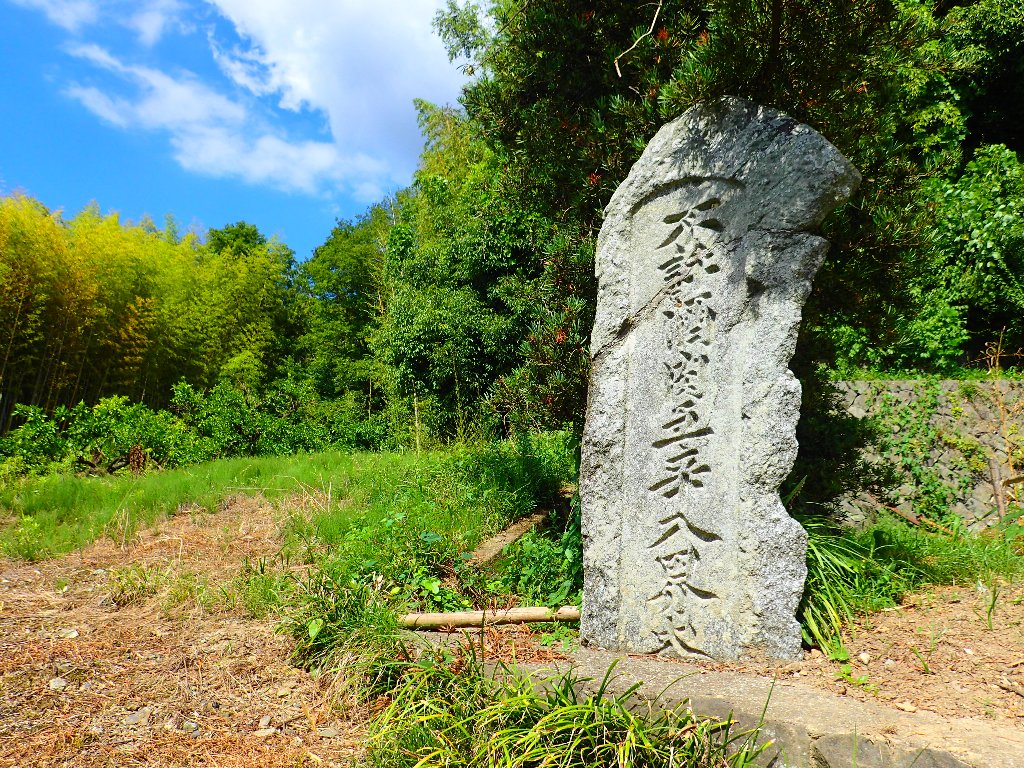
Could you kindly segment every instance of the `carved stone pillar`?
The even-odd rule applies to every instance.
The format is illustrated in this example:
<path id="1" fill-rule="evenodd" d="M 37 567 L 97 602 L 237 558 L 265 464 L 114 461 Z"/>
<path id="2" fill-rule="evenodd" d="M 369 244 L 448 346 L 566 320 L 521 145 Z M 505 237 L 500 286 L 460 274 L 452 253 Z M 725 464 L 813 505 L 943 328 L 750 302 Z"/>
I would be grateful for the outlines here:
<path id="1" fill-rule="evenodd" d="M 777 492 L 795 460 L 801 390 L 788 365 L 794 351 L 802 308 L 828 243 L 815 232 L 826 215 L 849 198 L 859 183 L 859 174 L 835 148 L 813 130 L 777 112 L 732 98 L 694 108 L 660 130 L 609 203 L 597 250 L 598 306 L 592 341 L 593 364 L 580 481 L 583 516 L 585 580 L 582 633 L 586 641 L 610 649 L 722 659 L 756 657 L 791 658 L 800 652 L 800 633 L 795 614 L 805 578 L 806 533 L 785 511 Z"/>

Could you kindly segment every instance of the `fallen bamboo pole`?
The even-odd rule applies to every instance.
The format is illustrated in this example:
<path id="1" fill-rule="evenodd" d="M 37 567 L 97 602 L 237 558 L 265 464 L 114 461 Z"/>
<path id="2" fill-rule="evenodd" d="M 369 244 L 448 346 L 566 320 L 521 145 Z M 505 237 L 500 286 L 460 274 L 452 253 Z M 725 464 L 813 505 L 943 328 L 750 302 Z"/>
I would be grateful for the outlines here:
<path id="1" fill-rule="evenodd" d="M 580 610 L 573 606 L 564 606 L 555 611 L 545 607 L 524 607 L 499 610 L 440 613 L 415 613 L 403 615 L 399 619 L 399 625 L 405 628 L 435 629 L 444 627 L 463 628 L 505 624 L 515 624 L 539 622 L 574 622 L 580 620 Z"/>

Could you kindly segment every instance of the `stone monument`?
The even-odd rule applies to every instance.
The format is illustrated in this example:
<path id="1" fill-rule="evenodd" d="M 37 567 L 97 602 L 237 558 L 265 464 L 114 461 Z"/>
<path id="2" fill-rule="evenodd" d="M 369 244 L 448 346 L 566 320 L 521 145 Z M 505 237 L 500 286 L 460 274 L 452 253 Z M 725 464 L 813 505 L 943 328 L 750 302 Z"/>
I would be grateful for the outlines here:
<path id="1" fill-rule="evenodd" d="M 611 649 L 717 659 L 797 657 L 801 632 L 795 614 L 805 579 L 806 533 L 784 510 L 778 490 L 794 463 L 802 388 L 787 366 L 794 351 L 802 307 L 829 244 L 815 233 L 824 217 L 849 198 L 861 179 L 849 162 L 817 132 L 778 112 L 731 98 L 692 108 L 660 130 L 609 203 L 597 250 L 598 303 L 592 342 L 592 371 L 581 467 L 585 579 L 581 634 L 587 643 Z"/>

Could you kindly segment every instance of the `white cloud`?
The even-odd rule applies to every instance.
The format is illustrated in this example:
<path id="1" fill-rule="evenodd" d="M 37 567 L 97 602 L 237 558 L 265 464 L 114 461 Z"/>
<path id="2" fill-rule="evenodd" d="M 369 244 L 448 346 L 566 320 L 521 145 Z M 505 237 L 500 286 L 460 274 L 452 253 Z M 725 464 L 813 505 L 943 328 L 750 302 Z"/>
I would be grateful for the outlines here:
<path id="1" fill-rule="evenodd" d="M 190 126 L 228 125 L 243 126 L 248 114 L 243 106 L 218 93 L 187 73 L 175 78 L 161 71 L 147 67 L 126 65 L 104 49 L 94 45 L 72 47 L 69 52 L 119 76 L 136 87 L 134 98 L 99 97 L 101 92 L 94 88 L 86 88 L 73 84 L 67 91 L 77 98 L 88 91 L 92 95 L 82 103 L 102 117 L 122 127 L 137 126 L 149 129 L 165 129 L 174 132 Z M 103 104 L 99 111 L 93 107 L 98 104 Z"/>
<path id="2" fill-rule="evenodd" d="M 185 16 L 188 9 L 185 4 L 186 0 L 10 0 L 16 5 L 43 12 L 50 22 L 72 33 L 78 33 L 88 27 L 106 23 L 116 24 L 132 30 L 143 45 L 152 46 L 160 40 L 168 29 L 189 30 L 189 25 L 185 23 Z"/>
<path id="3" fill-rule="evenodd" d="M 76 31 L 83 27 L 96 21 L 99 16 L 100 9 L 99 0 L 12 0 L 17 5 L 36 10 L 42 11 L 51 22 L 69 31 Z"/>
<path id="4" fill-rule="evenodd" d="M 124 24 L 136 32 L 140 41 L 147 46 L 152 46 L 160 40 L 167 29 L 173 27 L 182 28 L 182 16 L 185 10 L 184 6 L 177 0 L 154 0 L 139 8 L 125 19 Z"/>
<path id="5" fill-rule="evenodd" d="M 284 189 L 314 194 L 326 184 L 343 185 L 349 179 L 379 177 L 384 169 L 379 163 L 365 156 L 343 157 L 334 143 L 310 141 L 291 142 L 270 134 L 263 134 L 251 139 L 230 130 L 213 126 L 204 126 L 194 130 L 183 131 L 172 139 L 178 162 L 188 170 L 212 176 L 236 176 L 252 184 L 270 183 Z M 379 198 L 382 191 L 379 186 L 372 185 L 367 188 L 357 183 L 350 191 L 365 203 Z"/>
<path id="6" fill-rule="evenodd" d="M 103 120 L 123 129 L 137 128 L 167 131 L 177 161 L 187 170 L 216 177 L 236 177 L 253 184 L 266 184 L 287 190 L 315 194 L 329 187 L 349 184 L 357 194 L 367 179 L 379 179 L 387 174 L 384 165 L 360 153 L 344 153 L 333 142 L 315 141 L 291 142 L 262 126 L 245 106 L 218 93 L 187 72 L 176 77 L 152 68 L 127 65 L 104 49 L 94 45 L 83 45 L 69 49 L 72 54 L 116 75 L 129 86 L 130 95 L 113 95 L 96 87 L 72 83 L 65 92 Z"/>
<path id="7" fill-rule="evenodd" d="M 422 142 L 412 101 L 417 97 L 441 103 L 454 101 L 463 80 L 431 29 L 432 17 L 445 0 L 68 0 L 12 0 L 45 13 L 51 21 L 74 33 L 79 43 L 70 49 L 73 55 L 108 74 L 99 82 L 72 82 L 64 91 L 101 119 L 124 130 L 146 129 L 167 132 L 176 160 L 188 170 L 311 193 L 329 193 L 339 187 L 365 200 L 408 183 Z M 152 47 L 170 30 L 193 33 L 197 24 L 206 28 L 212 60 L 230 82 L 226 87 L 175 66 L 171 46 Z M 129 28 L 147 51 L 148 66 L 135 65 L 125 52 L 84 42 L 87 33 L 100 40 L 105 27 Z M 282 126 L 302 123 L 291 117 L 273 125 L 275 110 L 325 117 L 329 138 L 294 137 Z M 234 33 L 225 37 L 225 24 L 210 24 L 214 12 L 232 25 Z M 324 130 L 305 121 L 307 132 Z"/>
<path id="8" fill-rule="evenodd" d="M 440 102 L 453 102 L 464 79 L 450 63 L 440 41 L 433 33 L 431 19 L 443 0 L 392 0 L 388 2 L 349 0 L 209 0 L 251 45 L 248 49 L 228 52 L 214 45 L 215 57 L 226 75 L 258 96 L 274 94 L 282 108 L 322 110 L 327 116 L 332 135 L 339 146 L 352 147 L 389 159 L 397 176 L 407 176 L 413 167 L 420 140 L 412 100 L 417 97 Z"/>

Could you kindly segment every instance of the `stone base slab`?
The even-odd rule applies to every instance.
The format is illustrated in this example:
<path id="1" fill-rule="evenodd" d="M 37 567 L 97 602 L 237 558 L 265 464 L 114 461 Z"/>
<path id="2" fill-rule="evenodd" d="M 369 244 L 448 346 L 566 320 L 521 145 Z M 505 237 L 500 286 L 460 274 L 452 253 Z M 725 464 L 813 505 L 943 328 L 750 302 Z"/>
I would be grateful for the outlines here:
<path id="1" fill-rule="evenodd" d="M 583 684 L 588 691 L 597 688 L 614 662 L 610 694 L 620 693 L 642 680 L 637 696 L 655 709 L 671 709 L 685 702 L 699 716 L 725 718 L 731 715 L 737 722 L 737 732 L 761 725 L 761 740 L 773 742 L 763 754 L 761 763 L 772 768 L 984 768 L 1021 768 L 1024 764 L 1024 730 L 973 719 L 951 719 L 924 712 L 904 713 L 835 695 L 795 682 L 743 673 L 710 671 L 693 664 L 648 657 L 633 657 L 602 651 L 583 649 L 577 652 L 571 665 L 578 676 L 590 680 Z M 530 668 L 530 674 L 541 680 L 548 673 L 564 673 L 568 666 Z"/>

